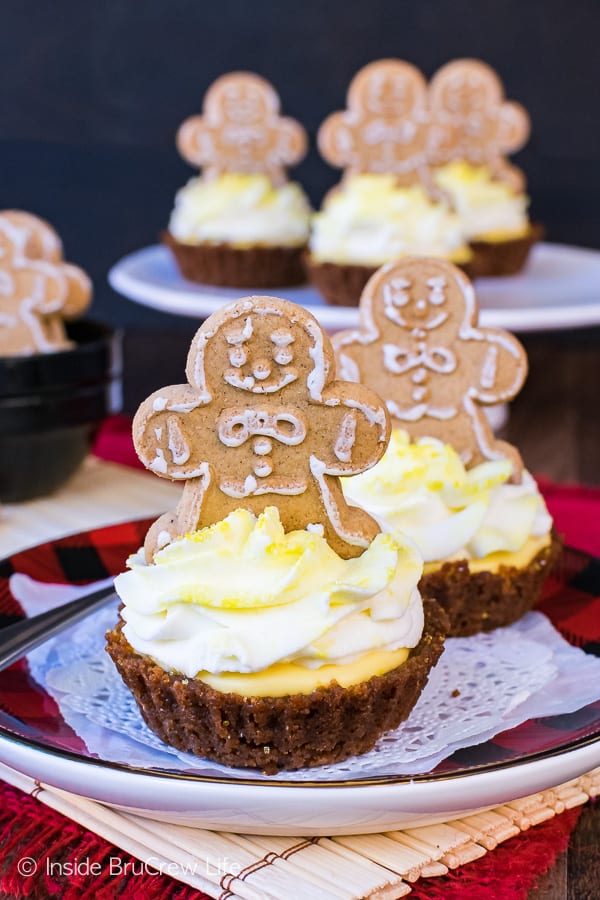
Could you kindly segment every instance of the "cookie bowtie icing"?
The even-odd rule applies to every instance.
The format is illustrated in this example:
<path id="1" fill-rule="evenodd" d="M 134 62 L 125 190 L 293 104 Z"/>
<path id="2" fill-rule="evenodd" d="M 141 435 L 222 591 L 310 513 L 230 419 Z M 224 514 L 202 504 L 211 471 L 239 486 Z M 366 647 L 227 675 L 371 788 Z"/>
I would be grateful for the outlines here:
<path id="1" fill-rule="evenodd" d="M 91 299 L 91 282 L 85 273 L 77 267 L 63 262 L 61 241 L 55 231 L 44 221 L 28 213 L 20 211 L 5 211 L 0 214 L 0 356 L 26 355 L 67 349 L 72 346 L 66 335 L 63 320 L 75 318 L 84 312 Z"/>
<path id="2" fill-rule="evenodd" d="M 366 513 L 345 503 L 338 478 L 362 472 L 381 459 L 389 439 L 389 417 L 380 399 L 366 386 L 335 380 L 335 360 L 330 340 L 311 314 L 290 302 L 269 297 L 247 297 L 225 307 L 206 320 L 193 339 L 186 367 L 188 384 L 167 387 L 154 393 L 141 405 L 134 419 L 133 432 L 137 454 L 147 467 L 162 477 L 186 481 L 182 497 L 176 511 L 160 518 L 150 530 L 145 544 L 147 557 L 174 538 L 219 521 L 236 508 L 246 508 L 257 515 L 267 507 L 277 505 L 285 531 L 313 527 L 322 530 L 331 547 L 344 558 L 360 555 L 380 529 Z"/>
<path id="3" fill-rule="evenodd" d="M 213 83 L 205 95 L 202 115 L 188 118 L 179 129 L 177 140 L 180 152 L 187 161 L 203 169 L 203 176 L 208 179 L 227 173 L 258 173 L 268 175 L 274 185 L 281 185 L 287 180 L 285 168 L 300 161 L 306 151 L 306 135 L 301 125 L 293 119 L 279 116 L 280 101 L 277 93 L 268 81 L 254 74 L 246 72 L 234 72 L 222 76 Z"/>
<path id="4" fill-rule="evenodd" d="M 507 402 L 519 392 L 527 373 L 527 358 L 519 341 L 503 330 L 478 326 L 478 309 L 473 288 L 466 276 L 450 263 L 438 259 L 409 258 L 384 266 L 368 282 L 360 301 L 360 327 L 356 329 L 337 333 L 333 339 L 340 373 L 344 378 L 369 384 L 384 399 L 394 426 L 406 430 L 413 439 L 424 436 L 434 437 L 449 443 L 460 454 L 462 461 L 470 467 L 487 460 L 509 458 L 513 464 L 513 478 L 519 481 L 522 465 L 518 451 L 507 443 L 495 440 L 482 406 Z"/>

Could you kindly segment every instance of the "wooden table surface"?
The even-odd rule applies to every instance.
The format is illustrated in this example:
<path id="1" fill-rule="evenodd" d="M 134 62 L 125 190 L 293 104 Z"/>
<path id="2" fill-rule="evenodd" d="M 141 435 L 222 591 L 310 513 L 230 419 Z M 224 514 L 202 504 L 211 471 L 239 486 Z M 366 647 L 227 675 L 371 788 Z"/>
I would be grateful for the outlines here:
<path id="1" fill-rule="evenodd" d="M 519 447 L 529 469 L 538 474 L 543 474 L 557 481 L 600 485 L 600 327 L 572 332 L 520 335 L 528 353 L 530 368 L 529 376 L 523 390 L 513 403 L 507 431 L 508 439 Z"/>
<path id="2" fill-rule="evenodd" d="M 567 850 L 558 856 L 552 868 L 542 876 L 536 888 L 528 894 L 528 900 L 597 900 L 600 896 L 600 800 L 585 807 L 571 836 Z"/>

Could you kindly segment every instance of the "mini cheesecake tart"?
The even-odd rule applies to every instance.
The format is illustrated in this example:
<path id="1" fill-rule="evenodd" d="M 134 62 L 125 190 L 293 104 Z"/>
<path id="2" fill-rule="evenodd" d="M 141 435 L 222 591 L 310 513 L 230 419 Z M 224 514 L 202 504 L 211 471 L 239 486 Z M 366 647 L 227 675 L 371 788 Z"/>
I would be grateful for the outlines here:
<path id="1" fill-rule="evenodd" d="M 123 636 L 121 623 L 107 635 L 107 648 L 124 681 L 132 692 L 148 726 L 166 743 L 181 750 L 231 766 L 258 768 L 271 775 L 279 770 L 333 763 L 369 751 L 383 733 L 396 727 L 407 718 L 426 684 L 429 673 L 441 654 L 449 621 L 435 601 L 424 602 L 425 623 L 421 639 L 414 649 L 389 655 L 388 659 L 366 660 L 355 667 L 341 666 L 336 678 L 333 666 L 328 667 L 331 680 L 312 689 L 283 694 L 278 670 L 267 673 L 265 680 L 276 685 L 269 695 L 263 696 L 259 678 L 254 685 L 251 675 L 237 684 L 235 676 L 212 679 L 206 673 L 191 679 L 163 669 L 150 658 L 135 652 Z M 381 674 L 366 675 L 373 662 L 376 670 L 383 667 Z M 240 693 L 237 687 L 254 693 Z"/>
<path id="2" fill-rule="evenodd" d="M 117 626 L 107 634 L 107 649 L 151 729 L 173 747 L 232 766 L 261 768 L 266 772 L 332 763 L 369 750 L 384 732 L 395 727 L 409 715 L 443 649 L 448 619 L 435 601 L 423 602 L 417 588 L 423 564 L 413 545 L 379 533 L 360 557 L 344 560 L 333 551 L 320 533 L 306 530 L 284 533 L 276 507 L 269 507 L 259 517 L 240 508 L 215 525 L 173 541 L 155 554 L 152 564 L 146 562 L 141 551 L 129 560 L 129 570 L 116 578 L 116 588 L 123 602 Z"/>
<path id="3" fill-rule="evenodd" d="M 525 193 L 517 190 L 510 184 L 495 177 L 487 165 L 475 165 L 464 160 L 456 160 L 436 169 L 434 176 L 437 184 L 451 200 L 458 215 L 472 254 L 468 273 L 471 278 L 514 275 L 525 266 L 531 247 L 543 237 L 543 228 L 538 224 L 531 224 L 528 217 L 529 199 Z"/>
<path id="4" fill-rule="evenodd" d="M 317 261 L 308 251 L 304 256 L 304 264 L 310 281 L 328 303 L 335 306 L 358 306 L 362 292 L 371 276 L 377 271 L 377 267 L 365 265 L 324 261 Z"/>
<path id="5" fill-rule="evenodd" d="M 414 541 L 425 559 L 419 590 L 423 597 L 434 598 L 446 612 L 450 621 L 449 636 L 465 636 L 507 625 L 517 620 L 538 601 L 545 580 L 560 556 L 561 544 L 534 479 L 524 470 L 520 484 L 511 484 L 512 464 L 506 460 L 484 463 L 467 471 L 454 449 L 433 438 L 422 438 L 412 443 L 406 431 L 396 428 L 384 457 L 370 470 L 343 482 L 346 498 L 366 509 L 387 533 L 404 535 Z"/>
<path id="6" fill-rule="evenodd" d="M 234 174 L 228 173 L 211 180 L 200 177 L 193 178 L 178 192 L 168 228 L 162 235 L 162 240 L 171 250 L 183 276 L 192 281 L 221 286 L 262 288 L 299 284 L 305 280 L 302 257 L 308 238 L 311 210 L 305 194 L 298 184 L 292 183 L 276 186 L 264 174 Z"/>
<path id="7" fill-rule="evenodd" d="M 450 260 L 460 266 L 468 267 L 472 254 L 462 234 L 458 217 L 447 203 L 431 199 L 421 186 L 399 187 L 393 174 L 365 174 L 350 177 L 328 195 L 320 212 L 313 217 L 313 227 L 305 262 L 310 279 L 331 305 L 357 305 L 367 281 L 381 265 L 406 256 L 437 256 Z"/>
<path id="8" fill-rule="evenodd" d="M 478 560 L 463 559 L 427 564 L 418 586 L 423 597 L 435 598 L 447 614 L 450 622 L 449 637 L 468 636 L 512 624 L 533 608 L 539 600 L 544 583 L 560 558 L 563 543 L 553 530 L 546 538 L 529 540 L 524 552 L 500 552 Z"/>

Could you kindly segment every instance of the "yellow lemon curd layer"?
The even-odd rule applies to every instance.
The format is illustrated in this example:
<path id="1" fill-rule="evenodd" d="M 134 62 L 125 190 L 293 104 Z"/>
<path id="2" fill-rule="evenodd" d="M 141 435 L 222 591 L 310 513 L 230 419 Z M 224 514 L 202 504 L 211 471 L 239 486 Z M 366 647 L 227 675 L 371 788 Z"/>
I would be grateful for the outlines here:
<path id="1" fill-rule="evenodd" d="M 511 229 L 497 229 L 486 232 L 477 236 L 476 240 L 491 243 L 500 243 L 525 237 L 529 235 L 531 231 L 531 226 L 528 223 L 521 228 Z"/>
<path id="2" fill-rule="evenodd" d="M 527 567 L 539 552 L 551 544 L 551 535 L 547 534 L 540 537 L 529 537 L 525 544 L 517 551 L 498 551 L 479 559 L 467 559 L 470 573 L 485 572 L 497 572 L 502 566 L 523 569 Z M 429 574 L 439 569 L 447 560 L 424 563 L 424 574 Z M 458 553 L 453 559 L 465 559 Z"/>
<path id="3" fill-rule="evenodd" d="M 447 258 L 450 261 L 456 264 L 461 264 L 469 262 L 472 258 L 473 254 L 470 248 L 466 245 L 451 253 Z"/>
<path id="4" fill-rule="evenodd" d="M 405 662 L 409 654 L 409 649 L 401 648 L 394 651 L 372 651 L 353 662 L 342 665 L 333 664 L 314 669 L 293 663 L 277 663 L 262 672 L 245 674 L 235 673 L 224 673 L 217 675 L 202 671 L 195 677 L 216 690 L 225 693 L 233 693 L 243 696 L 280 697 L 297 694 L 308 694 L 321 687 L 326 687 L 334 682 L 345 688 L 364 682 L 375 676 L 385 674 Z"/>

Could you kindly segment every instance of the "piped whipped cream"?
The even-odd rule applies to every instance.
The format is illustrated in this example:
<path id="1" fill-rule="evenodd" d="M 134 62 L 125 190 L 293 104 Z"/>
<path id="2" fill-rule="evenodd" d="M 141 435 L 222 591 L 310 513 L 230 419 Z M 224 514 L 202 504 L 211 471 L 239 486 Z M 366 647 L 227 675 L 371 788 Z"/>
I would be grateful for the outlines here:
<path id="1" fill-rule="evenodd" d="M 410 540 L 380 533 L 360 557 L 346 560 L 339 557 L 316 530 L 299 530 L 285 534 L 276 507 L 269 507 L 257 518 L 250 512 L 239 508 L 217 524 L 174 541 L 155 555 L 153 564 L 147 564 L 142 550 L 128 560 L 128 571 L 116 577 L 115 587 L 123 603 L 124 635 L 135 650 L 152 658 L 162 667 L 194 678 L 198 673 L 259 673 L 278 663 L 294 663 L 311 668 L 352 663 L 371 651 L 393 651 L 417 646 L 423 630 L 423 608 L 417 585 L 422 572 L 422 558 Z"/>
<path id="2" fill-rule="evenodd" d="M 265 174 L 232 174 L 228 173 L 209 181 L 200 176 L 192 178 L 177 194 L 168 230 L 179 241 L 192 244 L 206 242 L 217 243 L 224 242 L 240 247 L 255 245 L 280 246 L 302 246 L 307 242 L 310 224 L 310 205 L 301 187 L 295 183 L 288 183 L 276 188 Z"/>
<path id="3" fill-rule="evenodd" d="M 486 462 L 467 470 L 452 447 L 432 438 L 421 438 L 412 444 L 406 431 L 398 429 L 393 431 L 390 443 L 382 459 L 372 469 L 351 478 L 342 479 L 344 494 L 349 501 L 367 510 L 378 522 L 383 531 L 395 536 L 406 535 L 418 546 L 426 563 L 456 559 L 480 559 L 500 551 L 519 551 L 529 539 L 550 535 L 552 520 L 532 476 L 525 470 L 520 484 L 509 484 L 512 468 L 509 461 Z"/>
<path id="4" fill-rule="evenodd" d="M 377 266 L 407 255 L 423 255 L 443 257 L 459 262 L 466 261 L 469 255 L 458 216 L 444 203 L 432 201 L 421 186 L 399 187 L 393 175 L 365 174 L 352 177 L 328 195 L 321 211 L 313 217 L 313 230 L 310 241 L 311 255 L 316 262 L 350 263 Z"/>
<path id="5" fill-rule="evenodd" d="M 499 241 L 522 236 L 528 232 L 530 226 L 527 211 L 529 199 L 524 193 L 518 193 L 507 183 L 494 178 L 488 167 L 473 165 L 465 161 L 455 161 L 438 168 L 435 173 L 436 183 L 450 198 L 459 216 L 462 229 L 467 240 L 480 239 Z"/>

